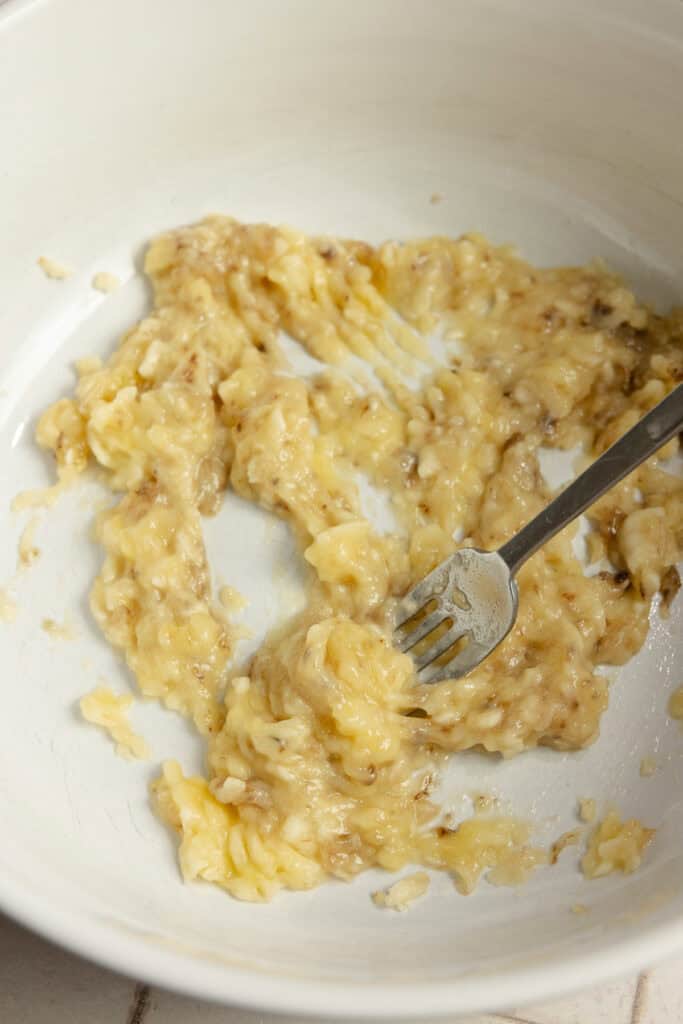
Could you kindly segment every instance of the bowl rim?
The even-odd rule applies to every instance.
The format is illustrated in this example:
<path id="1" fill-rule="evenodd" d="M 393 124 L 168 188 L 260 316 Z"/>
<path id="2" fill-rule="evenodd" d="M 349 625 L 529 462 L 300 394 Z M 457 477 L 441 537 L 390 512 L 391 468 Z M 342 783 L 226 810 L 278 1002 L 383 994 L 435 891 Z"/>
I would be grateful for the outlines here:
<path id="1" fill-rule="evenodd" d="M 175 949 L 119 928 L 112 919 L 100 918 L 46 901 L 41 893 L 27 888 L 0 874 L 0 910 L 18 923 L 82 958 L 135 979 L 184 995 L 223 1004 L 276 1013 L 295 1013 L 309 1016 L 390 1019 L 493 1012 L 559 998 L 643 969 L 649 964 L 683 952 L 683 917 L 640 925 L 636 934 L 613 939 L 607 938 L 599 954 L 549 952 L 544 960 L 527 967 L 513 967 L 492 975 L 480 970 L 449 980 L 390 982 L 327 980 L 271 972 L 266 968 L 246 967 Z M 0 33 L 34 8 L 46 6 L 49 0 L 0 0 Z"/>
<path id="2" fill-rule="evenodd" d="M 197 999 L 259 1011 L 329 1017 L 392 1019 L 436 1017 L 450 1013 L 467 1014 L 493 1012 L 557 999 L 639 971 L 656 961 L 663 960 L 683 951 L 683 918 L 640 927 L 638 933 L 612 942 L 598 955 L 549 953 L 545 962 L 492 975 L 478 972 L 452 980 L 398 983 L 320 980 L 303 976 L 287 976 L 178 952 L 122 931 L 103 920 L 47 903 L 39 894 L 17 887 L 0 875 L 0 909 L 21 924 L 87 960 L 137 980 Z"/>

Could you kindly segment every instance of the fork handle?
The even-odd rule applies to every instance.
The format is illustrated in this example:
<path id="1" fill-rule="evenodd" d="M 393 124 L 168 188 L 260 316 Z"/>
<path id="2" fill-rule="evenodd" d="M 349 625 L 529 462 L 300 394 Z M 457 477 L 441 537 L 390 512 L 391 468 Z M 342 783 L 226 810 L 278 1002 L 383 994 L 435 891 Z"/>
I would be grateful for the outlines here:
<path id="1" fill-rule="evenodd" d="M 498 550 L 513 575 L 532 554 L 662 446 L 683 428 L 683 384 L 679 384 L 669 395 L 658 404 L 571 483 L 540 513 Z"/>

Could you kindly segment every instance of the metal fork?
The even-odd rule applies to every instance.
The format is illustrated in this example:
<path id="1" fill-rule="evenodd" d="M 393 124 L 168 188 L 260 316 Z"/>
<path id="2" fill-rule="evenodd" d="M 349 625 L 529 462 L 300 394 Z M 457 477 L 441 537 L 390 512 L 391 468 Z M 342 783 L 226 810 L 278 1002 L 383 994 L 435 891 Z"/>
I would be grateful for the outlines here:
<path id="1" fill-rule="evenodd" d="M 400 651 L 412 653 L 420 682 L 431 683 L 462 677 L 478 665 L 506 636 L 514 624 L 518 606 L 518 591 L 514 576 L 522 564 L 545 543 L 668 441 L 683 428 L 683 383 L 676 388 L 560 493 L 550 504 L 497 551 L 488 552 L 472 548 L 461 548 L 417 584 L 401 599 L 394 613 L 395 641 Z"/>

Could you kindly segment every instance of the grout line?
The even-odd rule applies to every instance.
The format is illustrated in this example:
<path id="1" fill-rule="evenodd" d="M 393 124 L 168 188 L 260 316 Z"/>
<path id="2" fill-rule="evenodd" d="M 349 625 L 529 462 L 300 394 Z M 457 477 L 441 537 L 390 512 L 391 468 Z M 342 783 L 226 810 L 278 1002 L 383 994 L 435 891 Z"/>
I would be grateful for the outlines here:
<path id="1" fill-rule="evenodd" d="M 644 971 L 638 977 L 631 1013 L 630 1024 L 642 1024 L 644 1011 L 646 1006 L 648 990 L 650 982 L 650 971 Z"/>
<path id="2" fill-rule="evenodd" d="M 143 984 L 137 984 L 134 991 L 133 1000 L 127 1018 L 126 1024 L 142 1024 L 150 1007 L 150 990 L 148 986 Z"/>

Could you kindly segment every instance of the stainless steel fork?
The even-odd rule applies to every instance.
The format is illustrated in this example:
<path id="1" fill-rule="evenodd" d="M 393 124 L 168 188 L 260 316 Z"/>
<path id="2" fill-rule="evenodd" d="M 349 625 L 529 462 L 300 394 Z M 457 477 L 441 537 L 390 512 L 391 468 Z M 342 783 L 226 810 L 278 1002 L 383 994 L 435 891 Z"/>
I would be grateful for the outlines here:
<path id="1" fill-rule="evenodd" d="M 409 591 L 398 604 L 395 614 L 395 643 L 401 651 L 412 653 L 420 680 L 429 683 L 461 677 L 478 665 L 506 636 L 514 624 L 518 605 L 518 591 L 514 577 L 519 568 L 532 554 L 662 446 L 683 428 L 683 383 L 676 388 L 560 493 L 549 505 L 497 551 L 487 552 L 472 548 L 461 548 Z"/>

